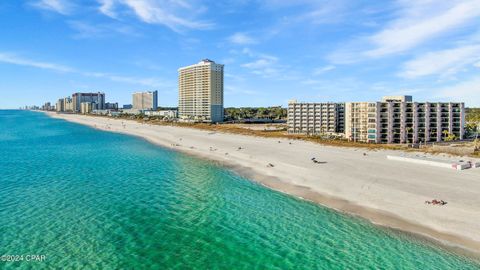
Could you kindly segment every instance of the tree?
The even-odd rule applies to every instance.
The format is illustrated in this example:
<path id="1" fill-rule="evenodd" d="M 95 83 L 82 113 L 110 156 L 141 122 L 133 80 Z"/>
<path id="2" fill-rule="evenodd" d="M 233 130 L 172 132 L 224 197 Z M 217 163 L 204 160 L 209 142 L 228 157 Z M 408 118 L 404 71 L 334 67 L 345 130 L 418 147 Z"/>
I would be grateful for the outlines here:
<path id="1" fill-rule="evenodd" d="M 466 118 L 465 116 L 466 124 L 466 133 L 470 135 L 474 135 L 480 127 L 480 108 L 468 108 L 464 111 L 466 111 Z"/>
<path id="2" fill-rule="evenodd" d="M 445 140 L 446 141 L 453 141 L 457 139 L 457 137 L 453 134 L 451 134 L 449 133 Z"/>
<path id="3" fill-rule="evenodd" d="M 226 108 L 225 111 L 226 119 L 231 120 L 236 120 L 249 119 L 258 118 L 263 119 L 261 118 L 276 119 L 285 119 L 287 116 L 287 109 L 280 107 L 259 107 L 257 108 L 245 107 L 243 108 Z"/>
<path id="4" fill-rule="evenodd" d="M 443 130 L 442 132 L 444 135 L 444 141 L 446 141 L 448 134 L 449 136 L 449 131 L 447 130 Z"/>

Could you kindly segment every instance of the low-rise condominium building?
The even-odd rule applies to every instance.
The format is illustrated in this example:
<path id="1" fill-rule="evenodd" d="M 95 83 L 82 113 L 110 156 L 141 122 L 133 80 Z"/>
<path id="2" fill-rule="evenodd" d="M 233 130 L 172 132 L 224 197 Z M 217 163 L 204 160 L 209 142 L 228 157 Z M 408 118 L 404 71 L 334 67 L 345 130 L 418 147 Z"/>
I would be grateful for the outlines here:
<path id="1" fill-rule="evenodd" d="M 400 96 L 398 97 L 386 97 L 380 102 L 347 102 L 345 106 L 345 137 L 350 140 L 355 141 L 373 143 L 415 143 L 438 142 L 446 140 L 463 139 L 464 135 L 465 117 L 464 103 L 452 102 L 414 102 L 410 96 Z"/>
<path id="2" fill-rule="evenodd" d="M 287 117 L 288 132 L 296 134 L 307 134 L 311 135 L 318 134 L 325 134 L 344 133 L 344 103 L 334 103 L 330 102 L 326 103 L 312 103 L 298 102 L 295 100 L 290 100 L 288 106 L 288 119 Z"/>
<path id="3" fill-rule="evenodd" d="M 371 143 L 386 143 L 390 144 L 403 143 L 419 143 L 438 142 L 448 140 L 460 140 L 464 138 L 465 130 L 465 108 L 463 102 L 414 102 L 411 96 L 384 96 L 382 101 L 370 102 L 324 103 L 298 103 L 294 101 L 289 103 L 288 114 L 288 133 L 300 133 L 309 135 L 339 132 L 343 132 L 346 139 L 353 141 Z"/>

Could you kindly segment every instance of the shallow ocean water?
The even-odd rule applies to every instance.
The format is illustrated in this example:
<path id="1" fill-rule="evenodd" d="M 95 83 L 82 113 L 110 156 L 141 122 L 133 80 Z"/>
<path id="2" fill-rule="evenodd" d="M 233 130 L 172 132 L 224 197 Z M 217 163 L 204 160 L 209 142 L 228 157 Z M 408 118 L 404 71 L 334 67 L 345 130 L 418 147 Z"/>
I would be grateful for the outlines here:
<path id="1" fill-rule="evenodd" d="M 480 262 L 451 252 L 429 242 L 404 233 L 375 226 L 364 220 L 337 212 L 266 188 L 213 163 L 156 146 L 138 138 L 95 130 L 87 127 L 51 118 L 41 113 L 22 111 L 0 111 L 0 255 L 46 255 L 44 262 L 0 262 L 0 269 L 43 269 L 47 268 L 82 269 L 480 269 Z"/>

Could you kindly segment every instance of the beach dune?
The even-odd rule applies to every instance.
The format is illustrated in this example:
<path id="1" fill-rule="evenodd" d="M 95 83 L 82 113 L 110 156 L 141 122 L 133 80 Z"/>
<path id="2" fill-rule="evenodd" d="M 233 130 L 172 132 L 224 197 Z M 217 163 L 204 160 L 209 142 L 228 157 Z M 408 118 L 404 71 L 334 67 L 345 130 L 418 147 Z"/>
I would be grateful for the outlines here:
<path id="1" fill-rule="evenodd" d="M 153 143 L 187 153 L 216 161 L 240 173 L 271 188 L 325 205 L 329 207 L 363 217 L 377 224 L 427 236 L 450 246 L 480 254 L 480 169 L 471 169 L 462 171 L 387 160 L 387 155 L 397 155 L 402 152 L 385 150 L 371 151 L 363 149 L 333 147 L 296 140 L 264 138 L 214 132 L 188 128 L 144 124 L 129 120 L 77 115 L 48 113 L 53 117 L 105 130 L 142 137 Z M 449 203 L 443 206 L 425 204 L 425 200 L 440 199 Z"/>

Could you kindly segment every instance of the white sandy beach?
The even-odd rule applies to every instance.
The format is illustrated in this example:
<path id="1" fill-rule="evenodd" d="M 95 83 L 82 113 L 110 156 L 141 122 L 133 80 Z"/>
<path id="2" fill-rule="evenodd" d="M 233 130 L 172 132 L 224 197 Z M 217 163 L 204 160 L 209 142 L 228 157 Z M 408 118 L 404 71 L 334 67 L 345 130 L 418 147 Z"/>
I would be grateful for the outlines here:
<path id="1" fill-rule="evenodd" d="M 142 137 L 156 144 L 220 162 L 233 169 L 274 189 L 317 202 L 333 208 L 364 217 L 375 223 L 431 237 L 453 246 L 460 246 L 480 254 L 480 168 L 459 171 L 388 160 L 386 156 L 390 154 L 399 155 L 399 151 L 369 151 L 362 149 L 331 147 L 298 140 L 273 139 L 212 132 L 187 128 L 148 125 L 122 119 L 118 120 L 108 118 L 49 113 L 53 117 L 59 118 L 109 131 L 118 132 Z M 440 199 L 449 202 L 444 206 L 427 205 L 423 202 L 433 199 Z M 315 164 L 311 160 L 312 156 L 324 163 Z M 274 167 L 267 166 L 270 162 Z"/>

